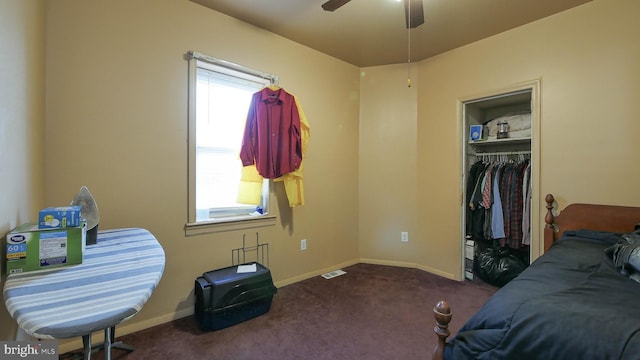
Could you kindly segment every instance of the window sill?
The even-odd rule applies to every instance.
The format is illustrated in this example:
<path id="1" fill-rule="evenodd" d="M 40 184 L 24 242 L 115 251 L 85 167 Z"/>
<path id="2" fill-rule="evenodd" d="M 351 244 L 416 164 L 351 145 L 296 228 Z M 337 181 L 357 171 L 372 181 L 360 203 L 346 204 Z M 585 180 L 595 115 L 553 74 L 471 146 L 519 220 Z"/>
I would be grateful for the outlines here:
<path id="1" fill-rule="evenodd" d="M 235 218 L 229 218 L 218 220 L 203 221 L 196 223 L 187 223 L 185 226 L 185 236 L 194 236 L 198 235 L 248 229 L 272 226 L 276 224 L 276 215 L 264 215 L 262 216 Z"/>

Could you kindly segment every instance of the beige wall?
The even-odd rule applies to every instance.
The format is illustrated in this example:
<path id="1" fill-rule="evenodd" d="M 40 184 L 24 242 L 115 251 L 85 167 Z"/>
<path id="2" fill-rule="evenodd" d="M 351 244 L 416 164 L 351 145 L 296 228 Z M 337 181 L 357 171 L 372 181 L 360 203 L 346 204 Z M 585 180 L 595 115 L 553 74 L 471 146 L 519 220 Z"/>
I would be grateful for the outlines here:
<path id="1" fill-rule="evenodd" d="M 412 87 L 407 86 L 407 64 L 363 68 L 361 72 L 360 138 L 359 157 L 360 176 L 359 174 L 360 257 L 367 262 L 413 267 L 421 256 L 416 250 L 418 245 L 425 240 L 417 237 L 417 184 L 416 179 L 418 138 L 415 130 L 417 126 L 417 96 L 419 85 L 415 76 L 416 64 L 412 65 L 413 83 Z M 409 233 L 409 242 L 405 243 L 401 242 L 401 234 L 404 230 Z"/>
<path id="2" fill-rule="evenodd" d="M 100 228 L 142 227 L 154 232 L 166 251 L 166 268 L 159 286 L 141 312 L 119 330 L 120 334 L 190 314 L 193 310 L 193 279 L 205 271 L 231 265 L 231 250 L 241 246 L 243 233 L 253 242 L 256 229 L 186 237 L 183 230 L 187 216 L 187 62 L 182 55 L 192 50 L 278 75 L 281 86 L 298 97 L 311 125 L 311 135 L 305 165 L 306 206 L 290 209 L 280 182 L 275 185 L 278 198 L 272 209 L 278 216 L 277 226 L 258 229 L 261 241 L 269 243 L 271 269 L 276 283 L 280 285 L 332 270 L 339 266 L 358 262 L 358 141 L 359 73 L 358 68 L 186 0 L 124 0 L 110 1 L 56 0 L 47 3 L 46 205 L 67 204 L 82 185 L 88 186 L 98 203 L 101 217 Z M 308 250 L 300 252 L 300 239 L 307 239 Z"/>
<path id="3" fill-rule="evenodd" d="M 0 236 L 3 240 L 7 232 L 19 224 L 31 220 L 33 216 L 44 204 L 44 71 L 44 2 L 40 0 L 0 0 L 0 7 Z M 12 339 L 15 335 L 17 327 L 2 304 L 0 308 L 0 339 Z M 3 284 L 6 270 L 4 260 L 0 261 Z M 0 260 L 5 258 L 6 247 L 2 246 Z"/>
<path id="4" fill-rule="evenodd" d="M 638 186 L 640 167 L 635 165 L 640 151 L 640 65 L 639 23 L 636 18 L 640 11 L 640 2 L 629 0 L 598 0 L 568 11 L 421 62 L 419 70 L 418 119 L 417 133 L 418 137 L 418 232 L 423 240 L 420 264 L 436 269 L 461 279 L 460 178 L 461 159 L 460 120 L 456 103 L 458 99 L 536 79 L 541 79 L 540 164 L 539 192 L 535 199 L 540 210 L 539 230 L 543 225 L 544 195 L 553 192 L 561 208 L 572 202 L 602 203 L 640 206 L 640 192 Z"/>

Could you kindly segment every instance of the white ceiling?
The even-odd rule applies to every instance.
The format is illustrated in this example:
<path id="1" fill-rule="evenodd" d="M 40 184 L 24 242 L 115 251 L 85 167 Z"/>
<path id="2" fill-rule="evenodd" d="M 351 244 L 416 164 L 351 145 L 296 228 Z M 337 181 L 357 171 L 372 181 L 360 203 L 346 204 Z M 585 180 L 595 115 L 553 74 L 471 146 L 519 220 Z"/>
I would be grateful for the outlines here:
<path id="1" fill-rule="evenodd" d="M 404 5 L 396 0 L 353 0 L 333 12 L 324 11 L 320 6 L 327 0 L 190 0 L 196 3 L 262 28 L 360 67 L 402 63 L 409 61 L 409 36 L 405 24 Z M 411 61 L 417 61 L 505 31 L 585 3 L 592 0 L 423 0 L 425 23 L 411 30 Z"/>

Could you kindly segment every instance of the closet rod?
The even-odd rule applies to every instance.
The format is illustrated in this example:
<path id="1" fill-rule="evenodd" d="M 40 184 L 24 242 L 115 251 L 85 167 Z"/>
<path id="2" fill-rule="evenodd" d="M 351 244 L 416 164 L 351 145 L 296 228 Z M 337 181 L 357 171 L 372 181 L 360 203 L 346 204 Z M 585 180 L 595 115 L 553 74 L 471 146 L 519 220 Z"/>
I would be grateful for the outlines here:
<path id="1" fill-rule="evenodd" d="M 189 59 L 194 59 L 220 66 L 235 70 L 246 74 L 265 79 L 269 80 L 272 86 L 277 86 L 279 82 L 278 76 L 256 70 L 231 62 L 224 60 L 219 59 L 200 53 L 196 51 L 189 51 L 187 55 L 188 55 Z"/>
<path id="2" fill-rule="evenodd" d="M 530 155 L 532 151 L 514 151 L 510 152 L 486 152 L 476 153 L 472 155 L 477 157 L 484 156 L 489 156 L 508 155 L 518 155 L 522 154 L 526 155 L 526 154 Z"/>

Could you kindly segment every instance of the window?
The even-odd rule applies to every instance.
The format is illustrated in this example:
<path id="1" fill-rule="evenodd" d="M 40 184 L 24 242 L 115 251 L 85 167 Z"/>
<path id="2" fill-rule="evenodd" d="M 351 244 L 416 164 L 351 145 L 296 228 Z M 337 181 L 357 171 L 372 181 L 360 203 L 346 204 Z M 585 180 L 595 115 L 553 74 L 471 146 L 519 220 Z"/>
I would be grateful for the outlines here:
<path id="1" fill-rule="evenodd" d="M 239 66 L 192 52 L 189 69 L 189 210 L 187 227 L 197 225 L 235 222 L 262 217 L 268 213 L 269 182 L 266 178 L 263 182 L 261 203 L 256 205 L 241 204 L 236 202 L 240 181 L 242 166 L 239 156 L 247 114 L 253 94 L 272 83 L 272 75 L 265 76 Z"/>

